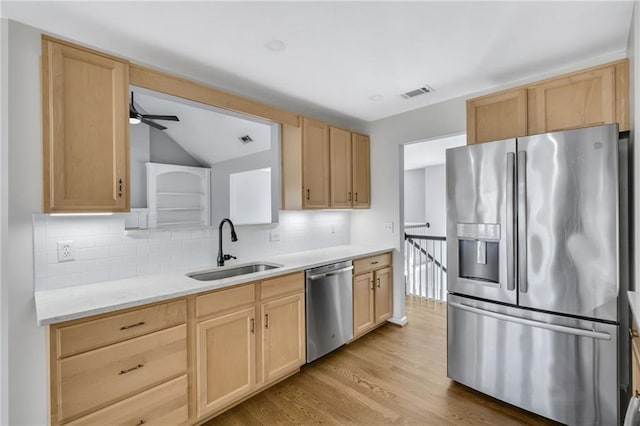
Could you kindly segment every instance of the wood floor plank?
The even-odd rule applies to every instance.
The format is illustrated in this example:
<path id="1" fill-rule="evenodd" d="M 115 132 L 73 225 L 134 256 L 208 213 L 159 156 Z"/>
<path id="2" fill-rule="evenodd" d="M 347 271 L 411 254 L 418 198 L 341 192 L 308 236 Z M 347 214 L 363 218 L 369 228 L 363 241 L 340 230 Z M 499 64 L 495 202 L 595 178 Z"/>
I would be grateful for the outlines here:
<path id="1" fill-rule="evenodd" d="M 403 327 L 386 324 L 333 353 L 302 368 L 301 372 L 233 408 L 210 421 L 205 425 L 382 425 L 554 425 L 554 422 L 496 400 L 450 380 L 446 376 L 446 305 L 408 296 L 406 303 L 409 324 Z"/>

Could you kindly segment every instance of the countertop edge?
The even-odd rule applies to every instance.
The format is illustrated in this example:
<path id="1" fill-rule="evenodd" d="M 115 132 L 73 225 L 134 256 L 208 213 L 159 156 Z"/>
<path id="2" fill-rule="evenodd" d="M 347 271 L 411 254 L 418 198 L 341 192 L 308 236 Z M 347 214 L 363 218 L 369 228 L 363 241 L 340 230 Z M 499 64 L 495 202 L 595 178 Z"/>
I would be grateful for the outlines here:
<path id="1" fill-rule="evenodd" d="M 357 259 L 394 251 L 395 247 L 382 247 L 370 248 L 358 246 L 340 246 L 248 260 L 240 263 L 259 262 L 282 263 L 283 267 L 221 280 L 191 282 L 191 279 L 182 274 L 156 274 L 121 280 L 110 281 L 51 290 L 39 291 L 34 292 L 36 309 L 37 326 L 47 326 L 59 323 L 146 305 L 235 286 L 263 280 L 282 275 L 290 274 L 330 263 Z M 63 313 L 47 313 L 56 310 L 47 305 L 56 304 L 50 300 L 44 300 L 45 296 L 49 299 L 53 296 L 60 295 L 73 291 L 83 293 L 90 300 L 89 293 L 98 286 L 117 285 L 113 291 L 118 291 L 117 286 L 129 281 L 149 281 L 157 277 L 166 277 L 170 276 L 182 277 L 194 286 L 138 298 L 108 303 L 101 306 L 93 306 Z M 315 252 L 321 253 L 328 250 L 333 250 L 343 247 L 348 250 L 352 247 L 356 247 L 361 251 L 358 253 L 341 255 L 307 263 L 289 266 L 277 260 L 281 258 L 309 255 Z"/>

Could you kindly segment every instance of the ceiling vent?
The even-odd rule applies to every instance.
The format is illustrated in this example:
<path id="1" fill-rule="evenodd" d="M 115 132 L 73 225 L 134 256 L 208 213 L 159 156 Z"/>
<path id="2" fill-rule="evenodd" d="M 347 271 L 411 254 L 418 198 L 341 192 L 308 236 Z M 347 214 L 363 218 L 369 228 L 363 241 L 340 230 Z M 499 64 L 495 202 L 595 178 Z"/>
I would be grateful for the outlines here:
<path id="1" fill-rule="evenodd" d="M 414 97 L 429 93 L 434 92 L 433 88 L 427 85 L 423 85 L 422 87 L 403 93 L 401 96 L 407 99 L 414 98 Z"/>
<path id="2" fill-rule="evenodd" d="M 241 142 L 246 144 L 247 143 L 253 142 L 253 139 L 248 135 L 246 135 L 239 138 Z"/>

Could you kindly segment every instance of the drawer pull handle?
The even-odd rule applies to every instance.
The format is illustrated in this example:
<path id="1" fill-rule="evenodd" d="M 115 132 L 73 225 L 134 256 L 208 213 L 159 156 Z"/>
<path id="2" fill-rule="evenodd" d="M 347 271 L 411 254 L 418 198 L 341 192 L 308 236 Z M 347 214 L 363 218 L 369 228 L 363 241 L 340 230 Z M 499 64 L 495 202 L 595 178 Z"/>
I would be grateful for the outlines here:
<path id="1" fill-rule="evenodd" d="M 370 282 L 371 288 L 370 286 L 370 290 L 374 290 L 374 284 L 372 279 Z"/>
<path id="2" fill-rule="evenodd" d="M 118 184 L 118 197 L 121 198 L 122 198 L 123 194 L 123 183 L 122 179 L 119 179 Z"/>
<path id="3" fill-rule="evenodd" d="M 306 192 L 306 200 L 310 200 L 310 189 L 307 189 Z"/>
<path id="4" fill-rule="evenodd" d="M 377 287 L 379 288 L 381 287 L 380 278 L 377 278 Z"/>
<path id="5" fill-rule="evenodd" d="M 138 327 L 146 324 L 145 323 L 144 321 L 141 322 L 121 327 L 120 330 L 122 331 L 133 328 Z"/>
<path id="6" fill-rule="evenodd" d="M 374 261 L 370 263 L 373 265 L 377 264 L 380 262 L 378 261 Z"/>
<path id="7" fill-rule="evenodd" d="M 253 335 L 255 332 L 255 320 L 252 318 L 250 321 L 250 331 Z"/>
<path id="8" fill-rule="evenodd" d="M 147 422 L 143 419 L 141 419 L 136 425 L 136 426 L 140 426 L 146 423 Z"/>
<path id="9" fill-rule="evenodd" d="M 265 314 L 265 328 L 268 329 L 269 327 L 269 315 L 267 314 Z"/>
<path id="10" fill-rule="evenodd" d="M 138 369 L 142 368 L 145 365 L 143 364 L 138 364 L 135 366 L 125 370 L 121 370 L 119 374 L 119 375 L 123 375 Z"/>

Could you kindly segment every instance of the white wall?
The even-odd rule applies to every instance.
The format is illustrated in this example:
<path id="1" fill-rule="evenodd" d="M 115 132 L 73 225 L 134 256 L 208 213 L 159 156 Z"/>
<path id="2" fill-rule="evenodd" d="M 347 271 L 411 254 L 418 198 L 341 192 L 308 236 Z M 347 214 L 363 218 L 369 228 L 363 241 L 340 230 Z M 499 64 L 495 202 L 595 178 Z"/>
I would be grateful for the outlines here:
<path id="1" fill-rule="evenodd" d="M 36 326 L 34 305 L 32 215 L 42 210 L 42 138 L 41 120 L 37 119 L 41 111 L 40 76 L 40 50 L 41 36 L 40 31 L 9 20 L 8 25 L 9 84 L 8 97 L 9 116 L 3 127 L 8 125 L 8 224 L 7 247 L 12 248 L 4 253 L 7 263 L 7 273 L 3 278 L 3 284 L 8 294 L 8 405 L 8 425 L 30 425 L 45 424 L 47 419 L 47 405 L 45 333 L 43 328 Z"/>
<path id="2" fill-rule="evenodd" d="M 8 25 L 6 19 L 0 18 L 0 425 L 8 424 L 8 343 L 8 297 L 7 260 L 6 251 L 7 247 L 8 201 L 8 89 Z"/>
<path id="3" fill-rule="evenodd" d="M 445 166 L 443 165 L 430 166 L 425 168 L 425 217 L 430 226 L 426 231 L 426 235 L 437 236 L 446 236 L 446 195 Z"/>
<path id="4" fill-rule="evenodd" d="M 425 223 L 425 169 L 422 168 L 404 171 L 404 223 Z"/>
<path id="5" fill-rule="evenodd" d="M 35 291 L 41 291 L 156 273 L 189 271 L 214 267 L 218 248 L 218 228 L 168 231 L 164 230 L 153 230 L 125 232 L 123 213 L 110 216 L 87 216 L 73 217 L 36 214 L 33 218 L 33 236 L 35 251 Z M 339 245 L 349 244 L 351 213 L 347 211 L 325 211 L 307 212 L 281 211 L 279 224 L 236 227 L 238 242 L 231 242 L 229 229 L 223 230 L 224 251 L 239 258 L 231 263 L 242 263 L 252 260 L 280 254 Z M 75 260 L 61 263 L 57 262 L 57 242 L 72 240 L 74 244 Z M 279 233 L 280 241 L 270 242 L 269 235 L 273 230 Z"/>
<path id="6" fill-rule="evenodd" d="M 405 318 L 403 263 L 402 255 L 403 243 L 402 229 L 399 225 L 404 212 L 403 201 L 404 196 L 401 192 L 401 180 L 404 176 L 400 156 L 400 144 L 421 140 L 427 140 L 464 132 L 466 124 L 465 99 L 461 97 L 437 104 L 370 123 L 368 130 L 371 138 L 371 162 L 372 166 L 371 181 L 371 210 L 353 210 L 352 215 L 352 244 L 363 244 L 386 243 L 395 247 L 394 258 L 394 312 L 392 321 L 403 322 Z M 383 229 L 383 222 L 394 222 L 394 233 L 386 233 Z"/>

